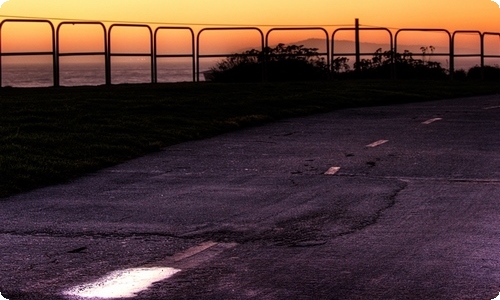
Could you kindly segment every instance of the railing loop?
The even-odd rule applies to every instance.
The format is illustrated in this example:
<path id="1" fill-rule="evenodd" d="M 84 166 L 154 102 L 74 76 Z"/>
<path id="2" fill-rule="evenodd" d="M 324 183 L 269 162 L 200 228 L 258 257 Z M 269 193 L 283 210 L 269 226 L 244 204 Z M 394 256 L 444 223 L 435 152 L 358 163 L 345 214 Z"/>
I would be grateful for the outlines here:
<path id="1" fill-rule="evenodd" d="M 105 62 L 105 83 L 110 86 L 111 82 L 111 79 L 109 65 L 110 67 L 108 51 L 107 32 L 106 28 L 104 24 L 100 22 L 62 22 L 57 26 L 56 37 L 56 49 L 55 54 L 57 62 L 57 68 L 58 78 L 60 75 L 60 56 L 91 56 L 100 55 L 104 56 Z M 61 28 L 66 25 L 96 25 L 101 27 L 103 31 L 103 42 L 104 52 L 76 52 L 60 53 L 60 45 L 61 41 L 60 36 L 60 32 Z"/>
<path id="2" fill-rule="evenodd" d="M 432 53 L 427 55 L 432 56 L 449 56 L 450 67 L 449 65 L 450 78 L 453 79 L 454 67 L 454 52 L 451 33 L 447 29 L 433 28 L 402 28 L 404 29 L 399 29 L 396 33 L 394 37 L 394 53 L 397 53 L 398 39 L 399 34 L 403 32 L 439 32 L 444 33 L 448 36 L 449 42 L 449 53 Z M 394 60 L 395 74 L 396 79 L 397 77 L 397 64 Z"/>
<path id="3" fill-rule="evenodd" d="M 56 44 L 56 39 L 54 26 L 51 22 L 47 20 L 31 19 L 4 19 L 0 24 L 0 87 L 2 87 L 2 56 L 29 56 L 36 55 L 34 56 L 50 55 L 52 56 L 53 70 L 53 83 L 55 87 L 59 87 L 59 82 L 58 61 L 56 57 L 56 50 L 55 52 Z M 50 26 L 52 37 L 51 43 L 52 51 L 48 52 L 36 52 L 38 51 L 30 52 L 25 52 L 3 53 L 2 50 L 2 33 L 3 25 L 7 23 L 42 23 L 47 24 Z"/>
<path id="4" fill-rule="evenodd" d="M 202 33 L 210 31 L 255 31 L 259 33 L 261 40 L 261 51 L 264 52 L 265 46 L 264 39 L 264 35 L 261 29 L 257 27 L 214 27 L 210 28 L 204 28 L 199 31 L 197 35 L 196 44 L 196 55 L 197 81 L 200 82 L 200 58 L 210 58 L 227 57 L 233 54 L 200 54 L 201 51 L 200 40 Z M 264 73 L 263 76 L 264 78 Z"/>
<path id="5" fill-rule="evenodd" d="M 155 77 L 154 82 L 157 83 L 158 79 L 158 58 L 167 58 L 184 57 L 191 58 L 192 62 L 192 76 L 193 82 L 196 81 L 196 66 L 195 43 L 195 38 L 194 31 L 189 27 L 167 27 L 164 26 L 156 28 L 154 35 L 154 54 L 153 52 L 154 60 L 154 71 Z M 186 30 L 190 33 L 191 41 L 191 53 L 187 54 L 158 54 L 158 33 L 163 30 Z"/>
<path id="6" fill-rule="evenodd" d="M 138 57 L 142 56 L 142 57 L 146 56 L 150 58 L 151 78 L 151 83 L 155 83 L 155 72 L 154 55 L 153 50 L 154 52 L 154 48 L 153 31 L 149 25 L 137 24 L 112 24 L 108 30 L 108 65 L 106 69 L 110 71 L 109 77 L 111 77 L 111 57 L 116 56 L 127 57 L 125 56 L 132 57 Z M 149 31 L 150 51 L 149 53 L 113 53 L 111 48 L 112 42 L 112 30 L 118 27 L 140 28 L 144 28 Z"/>

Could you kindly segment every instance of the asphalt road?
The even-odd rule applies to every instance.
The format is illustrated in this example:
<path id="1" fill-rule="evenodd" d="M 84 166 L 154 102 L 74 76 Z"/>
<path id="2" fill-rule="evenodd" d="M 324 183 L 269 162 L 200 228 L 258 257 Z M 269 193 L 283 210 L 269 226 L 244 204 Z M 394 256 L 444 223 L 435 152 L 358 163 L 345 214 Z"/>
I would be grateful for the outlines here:
<path id="1" fill-rule="evenodd" d="M 0 201 L 0 292 L 8 299 L 80 299 L 63 294 L 73 287 L 92 282 L 117 270 L 152 267 L 174 268 L 177 273 L 136 294 L 132 299 L 492 299 L 500 293 L 500 95 L 394 106 L 352 109 L 288 120 L 167 148 L 162 151 L 88 176 L 67 184 L 38 190 Z"/>

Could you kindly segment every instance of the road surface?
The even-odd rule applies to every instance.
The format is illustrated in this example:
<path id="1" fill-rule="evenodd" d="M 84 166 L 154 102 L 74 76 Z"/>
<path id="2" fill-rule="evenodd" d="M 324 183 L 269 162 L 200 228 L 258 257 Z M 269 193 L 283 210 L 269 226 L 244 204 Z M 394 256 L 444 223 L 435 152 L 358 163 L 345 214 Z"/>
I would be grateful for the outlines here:
<path id="1" fill-rule="evenodd" d="M 94 290 L 89 287 L 94 282 L 103 287 L 107 275 L 122 279 L 136 270 L 159 270 L 164 276 L 130 293 L 133 299 L 494 299 L 500 290 L 500 95 L 380 107 L 349 109 L 301 118 L 293 119 L 169 147 L 160 152 L 116 166 L 63 185 L 49 187 L 0 201 L 0 291 L 7 299 L 85 299 L 72 292 Z M 126 297 L 123 293 L 108 297 Z M 124 286 L 110 290 L 122 291 Z"/>

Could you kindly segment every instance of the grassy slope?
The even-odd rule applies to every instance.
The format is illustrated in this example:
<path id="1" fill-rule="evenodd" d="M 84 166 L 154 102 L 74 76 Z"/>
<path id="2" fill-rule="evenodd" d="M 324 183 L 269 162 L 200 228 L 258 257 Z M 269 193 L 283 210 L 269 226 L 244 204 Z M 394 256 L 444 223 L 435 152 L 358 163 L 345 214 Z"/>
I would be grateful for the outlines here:
<path id="1" fill-rule="evenodd" d="M 500 85 L 492 82 L 383 81 L 335 81 L 331 82 L 231 84 L 199 83 L 144 85 L 125 85 L 106 87 L 87 87 L 22 89 L 0 88 L 0 198 L 39 187 L 62 182 L 82 175 L 159 149 L 166 146 L 184 141 L 212 136 L 223 132 L 282 118 L 321 112 L 348 107 L 390 104 L 496 93 L 500 92 Z"/>

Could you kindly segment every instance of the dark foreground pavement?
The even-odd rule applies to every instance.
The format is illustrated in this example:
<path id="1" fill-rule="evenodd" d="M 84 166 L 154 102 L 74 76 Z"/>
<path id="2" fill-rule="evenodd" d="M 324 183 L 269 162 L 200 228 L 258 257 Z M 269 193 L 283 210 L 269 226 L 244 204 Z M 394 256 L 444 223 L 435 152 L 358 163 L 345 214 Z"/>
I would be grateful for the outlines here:
<path id="1" fill-rule="evenodd" d="M 494 299 L 500 291 L 500 95 L 384 107 L 352 109 L 290 120 L 167 148 L 161 152 L 117 166 L 64 185 L 46 188 L 0 201 L 0 291 L 7 299 L 79 299 L 62 295 L 69 288 L 93 281 L 117 270 L 142 267 L 170 267 L 179 270 L 174 276 L 156 283 L 131 299 Z"/>

